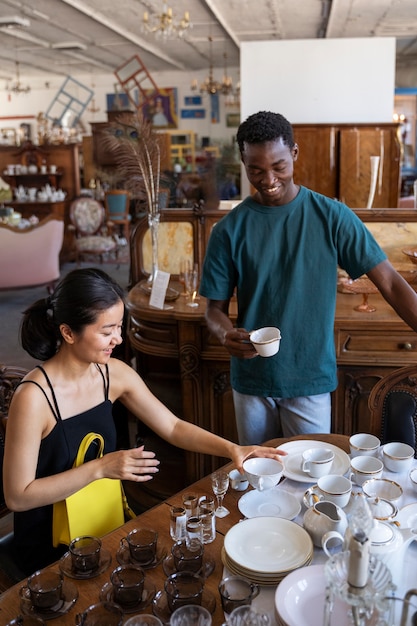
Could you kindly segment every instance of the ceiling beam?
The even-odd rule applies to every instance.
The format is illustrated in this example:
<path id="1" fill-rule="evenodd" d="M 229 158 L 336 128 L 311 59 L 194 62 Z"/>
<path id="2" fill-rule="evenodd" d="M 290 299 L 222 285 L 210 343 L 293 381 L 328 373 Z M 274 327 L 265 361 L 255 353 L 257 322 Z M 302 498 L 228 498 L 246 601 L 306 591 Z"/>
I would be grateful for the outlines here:
<path id="1" fill-rule="evenodd" d="M 124 28 L 119 26 L 112 20 L 108 18 L 103 14 L 90 8 L 81 0 L 60 0 L 63 2 L 87 16 L 95 20 L 110 30 L 116 33 L 127 40 L 145 50 L 151 54 L 178 69 L 183 70 L 187 69 L 183 64 L 175 61 L 170 57 L 162 53 L 160 49 L 150 44 L 145 40 L 128 31 Z"/>
<path id="2" fill-rule="evenodd" d="M 211 12 L 215 17 L 226 33 L 235 44 L 240 51 L 240 41 L 235 33 L 225 20 L 223 16 L 217 8 L 212 0 L 203 0 L 206 6 Z"/>

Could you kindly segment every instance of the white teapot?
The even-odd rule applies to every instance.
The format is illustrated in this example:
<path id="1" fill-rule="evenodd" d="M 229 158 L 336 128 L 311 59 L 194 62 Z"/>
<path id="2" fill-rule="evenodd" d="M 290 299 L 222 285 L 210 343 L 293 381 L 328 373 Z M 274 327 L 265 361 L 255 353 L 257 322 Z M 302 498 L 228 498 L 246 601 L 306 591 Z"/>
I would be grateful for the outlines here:
<path id="1" fill-rule="evenodd" d="M 326 547 L 330 540 L 338 539 L 341 544 L 343 544 L 344 538 L 344 534 L 348 525 L 346 513 L 337 505 L 332 502 L 323 500 L 316 503 L 305 512 L 302 524 L 311 537 L 315 546 L 322 548 L 323 547 L 327 553 Z"/>
<path id="2" fill-rule="evenodd" d="M 407 528 L 401 529 L 394 523 L 378 520 L 374 520 L 374 524 L 370 534 L 370 552 L 378 557 L 387 567 L 391 572 L 393 583 L 398 586 L 401 586 L 401 582 L 405 552 L 412 541 L 417 539 L 417 531 Z M 345 537 L 344 550 L 348 550 L 351 537 L 351 532 L 348 527 Z"/>

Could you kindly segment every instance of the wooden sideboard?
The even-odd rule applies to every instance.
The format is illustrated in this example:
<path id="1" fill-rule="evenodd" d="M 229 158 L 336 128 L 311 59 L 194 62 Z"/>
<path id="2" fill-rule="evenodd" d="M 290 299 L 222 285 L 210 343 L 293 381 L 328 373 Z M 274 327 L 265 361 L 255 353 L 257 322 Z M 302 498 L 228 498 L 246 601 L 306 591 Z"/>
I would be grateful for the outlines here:
<path id="1" fill-rule="evenodd" d="M 182 402 L 182 417 L 211 431 L 237 441 L 233 403 L 229 377 L 229 354 L 209 333 L 204 320 L 205 298 L 200 299 L 198 308 L 192 309 L 186 305 L 186 298 L 180 296 L 167 311 L 149 307 L 149 298 L 136 286 L 129 291 L 128 302 L 129 319 L 128 328 L 128 341 L 135 357 L 138 371 L 147 381 L 159 376 L 162 384 L 173 384 Z M 367 402 L 370 390 L 385 374 L 404 365 L 415 363 L 417 356 L 417 335 L 397 315 L 378 293 L 369 297 L 376 308 L 374 313 L 359 313 L 352 308 L 361 301 L 361 295 L 338 293 L 334 330 L 339 380 L 339 384 L 332 398 L 332 433 L 347 434 L 369 431 L 369 412 Z M 189 477 L 195 478 L 211 471 L 220 464 L 221 459 L 193 455 L 188 467 Z M 232 319 L 236 313 L 236 302 L 231 302 Z M 180 284 L 173 283 L 180 290 Z"/>

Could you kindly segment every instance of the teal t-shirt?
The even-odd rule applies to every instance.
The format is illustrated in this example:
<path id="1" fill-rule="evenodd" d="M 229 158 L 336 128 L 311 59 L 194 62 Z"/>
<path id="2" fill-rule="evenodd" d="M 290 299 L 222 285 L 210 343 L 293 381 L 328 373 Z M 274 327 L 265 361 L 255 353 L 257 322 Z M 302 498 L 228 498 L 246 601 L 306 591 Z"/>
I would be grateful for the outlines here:
<path id="1" fill-rule="evenodd" d="M 263 206 L 248 197 L 216 224 L 210 236 L 203 267 L 200 293 L 210 300 L 228 300 L 236 290 L 238 301 L 238 314 L 237 325 L 249 331 L 264 326 L 278 326 L 282 336 L 279 353 L 269 358 L 259 357 L 247 360 L 231 357 L 231 386 L 241 393 L 267 397 L 295 397 L 319 394 L 334 390 L 337 384 L 334 338 L 334 321 L 338 264 L 354 279 L 367 272 L 385 259 L 386 255 L 359 218 L 345 205 L 301 186 L 295 199 L 286 205 L 274 207 Z"/>

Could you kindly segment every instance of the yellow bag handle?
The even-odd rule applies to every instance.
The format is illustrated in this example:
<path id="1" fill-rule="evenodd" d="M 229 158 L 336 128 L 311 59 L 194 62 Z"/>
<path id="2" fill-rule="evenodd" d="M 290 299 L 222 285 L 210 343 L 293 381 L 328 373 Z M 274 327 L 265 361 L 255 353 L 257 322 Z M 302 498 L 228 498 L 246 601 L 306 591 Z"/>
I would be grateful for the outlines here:
<path id="1" fill-rule="evenodd" d="M 104 439 L 102 435 L 98 433 L 89 433 L 85 435 L 79 447 L 76 459 L 75 459 L 73 467 L 77 467 L 83 464 L 85 456 L 89 448 L 94 441 L 99 441 L 99 447 L 96 459 L 103 456 L 104 448 Z M 136 515 L 129 505 L 125 494 L 122 482 L 120 481 L 121 490 L 122 496 L 123 506 L 126 517 L 132 519 L 136 517 Z"/>
<path id="2" fill-rule="evenodd" d="M 77 467 L 83 464 L 85 456 L 89 448 L 94 441 L 99 441 L 99 448 L 96 459 L 103 456 L 104 448 L 104 440 L 101 434 L 97 433 L 89 433 L 85 435 L 79 447 L 76 459 L 73 467 Z"/>

